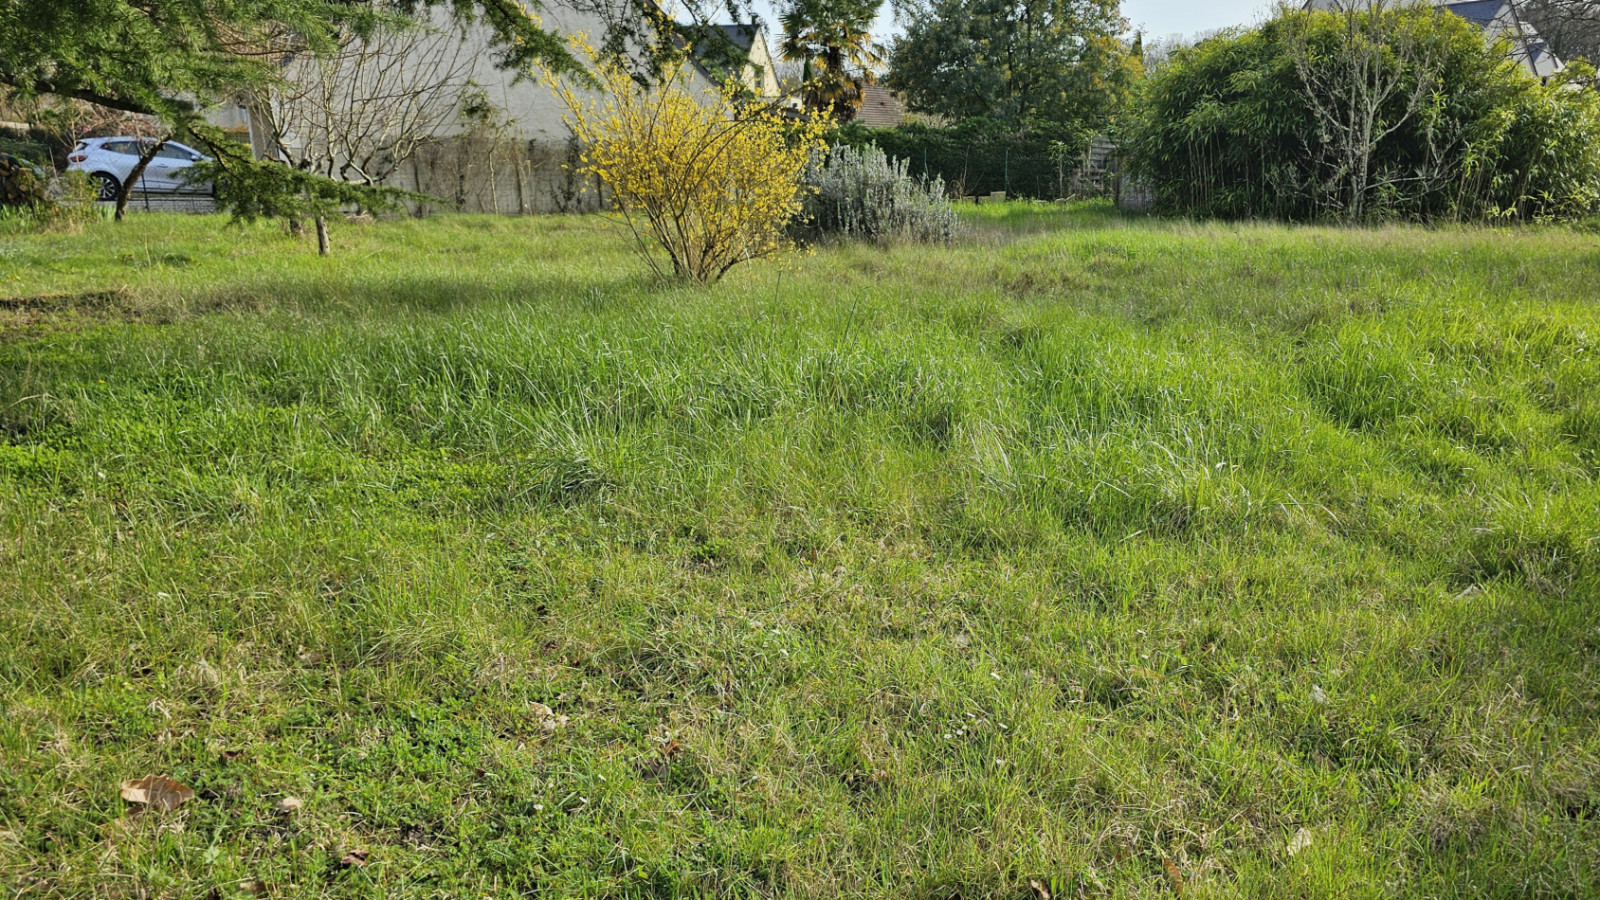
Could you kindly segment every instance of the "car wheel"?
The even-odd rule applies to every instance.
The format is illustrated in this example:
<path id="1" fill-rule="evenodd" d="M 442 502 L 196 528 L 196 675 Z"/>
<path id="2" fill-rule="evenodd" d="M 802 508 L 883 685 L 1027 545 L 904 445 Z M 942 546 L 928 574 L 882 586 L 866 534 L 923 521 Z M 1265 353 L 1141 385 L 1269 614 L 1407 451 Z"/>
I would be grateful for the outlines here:
<path id="1" fill-rule="evenodd" d="M 115 176 L 105 172 L 93 172 L 90 177 L 97 183 L 97 199 L 104 201 L 115 201 L 120 193 L 121 184 Z"/>

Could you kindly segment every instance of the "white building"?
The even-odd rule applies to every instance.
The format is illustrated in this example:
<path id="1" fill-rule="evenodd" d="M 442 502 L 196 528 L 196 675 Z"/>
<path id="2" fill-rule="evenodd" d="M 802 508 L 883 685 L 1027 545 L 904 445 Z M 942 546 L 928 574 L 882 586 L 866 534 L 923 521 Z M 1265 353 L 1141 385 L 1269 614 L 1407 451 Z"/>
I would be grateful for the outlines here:
<path id="1" fill-rule="evenodd" d="M 313 157 L 364 172 L 359 152 L 328 148 L 338 139 L 329 125 L 330 117 L 349 131 L 409 133 L 407 158 L 396 166 L 373 162 L 386 184 L 441 199 L 437 208 L 513 214 L 591 208 L 599 202 L 596 190 L 568 169 L 577 153 L 561 101 L 536 73 L 500 69 L 491 29 L 481 23 L 462 27 L 444 10 L 435 10 L 430 31 L 373 44 L 356 43 L 336 60 L 291 59 L 285 71 L 302 96 L 282 96 L 254 105 L 219 107 L 208 118 L 250 143 L 258 157 L 300 162 Z M 700 51 L 690 62 L 689 89 L 697 93 L 711 90 L 726 77 L 738 77 L 755 97 L 776 98 L 780 90 L 764 34 L 751 27 L 720 25 L 707 33 L 717 52 Z M 605 21 L 554 0 L 541 8 L 540 26 L 564 36 L 585 35 L 597 43 L 607 31 Z M 734 73 L 710 60 L 732 60 L 741 69 Z M 351 144 L 380 145 L 390 138 L 376 137 Z M 337 114 L 313 114 L 317 110 L 337 107 Z"/>

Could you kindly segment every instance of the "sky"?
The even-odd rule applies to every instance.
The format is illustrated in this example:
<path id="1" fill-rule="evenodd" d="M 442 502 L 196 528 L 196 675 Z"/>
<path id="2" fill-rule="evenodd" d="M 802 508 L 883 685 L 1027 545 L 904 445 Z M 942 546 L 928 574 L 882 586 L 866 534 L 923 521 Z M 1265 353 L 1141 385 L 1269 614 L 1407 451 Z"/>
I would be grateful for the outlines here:
<path id="1" fill-rule="evenodd" d="M 1148 40 L 1161 40 L 1174 35 L 1192 37 L 1198 33 L 1236 25 L 1250 25 L 1265 17 L 1271 6 L 1271 0 L 1122 0 L 1122 12 L 1135 30 L 1140 30 Z M 886 1 L 872 32 L 877 39 L 886 43 L 899 30 L 895 25 L 889 5 Z M 769 40 L 775 41 L 779 28 L 776 8 L 782 4 L 769 0 L 756 0 L 755 8 L 767 22 Z"/>
<path id="2" fill-rule="evenodd" d="M 1270 0 L 1205 0 L 1198 2 L 1191 0 L 1122 0 L 1122 12 L 1136 30 L 1142 31 L 1148 39 L 1161 39 L 1177 34 L 1191 37 L 1198 33 L 1236 25 L 1250 25 L 1264 18 L 1271 7 Z"/>

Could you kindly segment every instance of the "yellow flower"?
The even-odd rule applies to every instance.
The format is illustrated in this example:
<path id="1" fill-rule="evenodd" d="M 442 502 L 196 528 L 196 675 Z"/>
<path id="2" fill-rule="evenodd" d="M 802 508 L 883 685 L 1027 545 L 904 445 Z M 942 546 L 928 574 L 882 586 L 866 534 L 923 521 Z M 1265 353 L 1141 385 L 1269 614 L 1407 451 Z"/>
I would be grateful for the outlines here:
<path id="1" fill-rule="evenodd" d="M 730 82 L 727 90 L 692 90 L 686 59 L 672 61 L 659 84 L 644 88 L 613 60 L 603 58 L 581 37 L 573 41 L 576 52 L 590 63 L 604 89 L 598 97 L 549 72 L 544 77 L 568 108 L 567 122 L 585 148 L 574 170 L 602 181 L 604 194 L 620 212 L 648 263 L 664 275 L 663 252 L 674 275 L 702 284 L 715 281 L 740 262 L 767 257 L 792 248 L 785 227 L 801 211 L 802 177 L 809 158 L 822 148 L 821 122 L 790 124 L 774 106 L 742 105 L 734 94 L 739 85 Z"/>

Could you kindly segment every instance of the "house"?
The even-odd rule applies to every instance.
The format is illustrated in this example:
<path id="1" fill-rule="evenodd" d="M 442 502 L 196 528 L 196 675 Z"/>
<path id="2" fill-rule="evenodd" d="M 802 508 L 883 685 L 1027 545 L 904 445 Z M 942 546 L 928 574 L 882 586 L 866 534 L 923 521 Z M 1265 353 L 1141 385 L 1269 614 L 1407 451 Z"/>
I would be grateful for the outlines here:
<path id="1" fill-rule="evenodd" d="M 770 100 L 778 98 L 781 93 L 775 62 L 763 31 L 755 26 L 740 24 L 715 24 L 708 27 L 705 37 L 694 42 L 695 58 L 700 69 L 706 74 L 719 80 L 727 74 L 737 77 L 751 94 L 757 98 Z"/>
<path id="2" fill-rule="evenodd" d="M 1508 38 L 1512 46 L 1512 57 L 1535 77 L 1546 79 L 1562 71 L 1565 67 L 1530 23 L 1518 13 L 1514 0 L 1399 0 L 1406 5 L 1430 2 L 1439 9 L 1461 17 L 1483 29 L 1488 39 Z M 1371 0 L 1306 0 L 1303 9 L 1329 11 L 1367 7 Z"/>
<path id="3" fill-rule="evenodd" d="M 597 189 L 569 170 L 578 153 L 560 99 L 535 75 L 498 68 L 491 30 L 483 24 L 459 25 L 446 9 L 434 9 L 429 29 L 377 42 L 356 42 L 335 60 L 287 59 L 284 71 L 299 93 L 280 92 L 252 103 L 220 106 L 208 115 L 212 122 L 251 144 L 256 156 L 303 164 L 308 157 L 320 157 L 335 177 L 351 177 L 350 172 L 381 171 L 380 183 L 441 199 L 443 208 L 512 214 L 593 208 L 599 201 Z M 735 76 L 755 97 L 778 97 L 776 72 L 763 33 L 747 26 L 717 25 L 712 40 L 693 42 L 688 79 L 691 92 L 711 91 Z M 557 0 L 541 6 L 541 25 L 562 35 L 587 35 L 597 42 L 609 29 L 599 13 Z M 404 140 L 404 152 L 353 160 L 350 151 L 328 149 L 340 140 L 331 124 L 364 131 L 365 139 L 343 143 L 379 146 Z M 636 15 L 628 25 L 644 30 L 652 18 L 629 6 Z M 686 27 L 675 38 L 688 47 Z M 606 15 L 625 14 L 608 7 Z"/>

